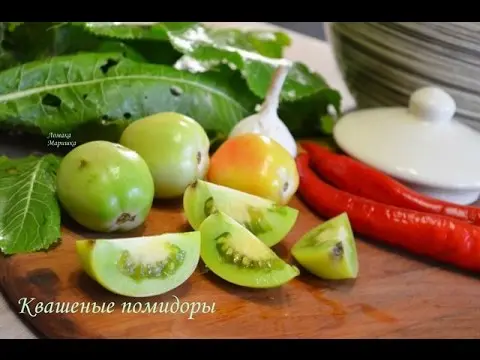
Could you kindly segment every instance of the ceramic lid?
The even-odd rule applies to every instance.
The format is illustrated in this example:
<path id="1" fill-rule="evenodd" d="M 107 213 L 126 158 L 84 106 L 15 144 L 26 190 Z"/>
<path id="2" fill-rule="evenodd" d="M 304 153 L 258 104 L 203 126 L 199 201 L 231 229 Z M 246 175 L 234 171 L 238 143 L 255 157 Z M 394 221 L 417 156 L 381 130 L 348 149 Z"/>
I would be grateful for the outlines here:
<path id="1" fill-rule="evenodd" d="M 335 140 L 345 153 L 403 181 L 420 185 L 448 189 L 480 190 L 480 133 L 453 118 L 456 110 L 456 104 L 452 97 L 441 89 L 434 87 L 426 87 L 418 90 L 411 95 L 408 108 L 385 108 L 361 110 L 347 114 L 336 123 L 334 130 Z"/>

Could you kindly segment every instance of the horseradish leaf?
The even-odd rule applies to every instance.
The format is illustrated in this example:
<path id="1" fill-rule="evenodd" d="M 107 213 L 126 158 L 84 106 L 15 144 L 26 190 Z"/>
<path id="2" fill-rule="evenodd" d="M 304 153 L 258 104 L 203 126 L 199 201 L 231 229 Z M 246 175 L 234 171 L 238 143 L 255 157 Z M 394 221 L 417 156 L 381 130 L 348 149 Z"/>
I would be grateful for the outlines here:
<path id="1" fill-rule="evenodd" d="M 215 42 L 217 46 L 222 47 L 231 46 L 236 48 L 258 53 L 263 56 L 271 58 L 282 58 L 284 50 L 287 47 L 291 45 L 291 39 L 287 34 L 278 31 L 256 30 L 243 30 L 228 28 L 217 28 L 215 29 L 209 28 L 208 33 L 211 39 Z M 178 31 L 181 29 L 172 29 L 171 23 L 167 23 L 170 30 Z"/>
<path id="2" fill-rule="evenodd" d="M 136 25 L 136 23 L 131 24 L 123 22 L 87 22 L 85 23 L 78 23 L 75 25 L 81 25 L 85 27 L 85 29 L 95 35 L 100 36 L 128 40 L 138 39 L 147 40 L 157 40 L 168 41 L 167 33 L 162 25 L 164 23 L 145 23 Z M 195 25 L 195 22 L 173 22 L 171 23 L 172 28 L 179 30 L 183 30 Z"/>
<path id="3" fill-rule="evenodd" d="M 59 240 L 61 234 L 60 230 L 61 222 L 60 208 L 56 198 L 55 191 L 56 172 L 60 160 L 55 156 L 50 154 L 41 157 L 31 156 L 19 159 L 0 158 L 0 249 L 4 254 L 9 255 L 20 253 L 28 253 L 47 249 Z"/>
<path id="4" fill-rule="evenodd" d="M 94 123 L 123 120 L 132 121 L 156 113 L 166 111 L 176 111 L 195 118 L 208 132 L 215 134 L 227 134 L 238 121 L 253 112 L 258 99 L 252 95 L 241 77 L 224 76 L 220 74 L 193 74 L 176 70 L 167 66 L 135 62 L 115 53 L 83 53 L 78 55 L 54 57 L 47 61 L 36 61 L 0 72 L 0 126 L 21 126 L 25 129 L 45 134 L 73 132 L 81 126 Z"/>
<path id="5" fill-rule="evenodd" d="M 3 25 L 4 30 L 0 36 L 0 41 L 2 34 L 9 47 L 9 54 L 18 62 L 24 63 L 32 61 L 46 59 L 55 56 L 76 54 L 80 52 L 116 52 L 123 53 L 125 57 L 129 58 L 136 61 L 144 61 L 145 59 L 137 51 L 120 39 L 97 36 L 90 32 L 83 26 L 79 26 L 72 23 L 32 22 L 19 23 L 12 29 L 12 23 L 0 23 L 0 31 Z M 1 60 L 1 50 L 0 52 L 0 62 Z M 160 43 L 168 43 L 164 41 Z"/>
<path id="6" fill-rule="evenodd" d="M 170 23 L 160 23 L 166 30 L 171 43 L 179 51 L 188 56 L 189 59 L 194 59 L 205 65 L 204 69 L 211 69 L 214 65 L 228 64 L 232 70 L 238 70 L 246 80 L 251 91 L 260 98 L 264 98 L 270 85 L 275 70 L 279 64 L 289 62 L 292 67 L 288 75 L 281 93 L 282 100 L 295 101 L 307 96 L 313 95 L 329 87 L 321 76 L 312 72 L 303 64 L 266 56 L 259 52 L 259 47 L 251 43 L 250 49 L 245 46 L 248 35 L 241 37 L 237 35 L 228 37 L 222 36 L 226 30 L 213 30 L 199 24 L 183 29 L 172 28 Z M 288 42 L 281 38 L 279 46 L 284 46 Z"/>
<path id="7" fill-rule="evenodd" d="M 11 23 L 8 23 L 0 22 L 0 70 L 6 69 L 16 64 L 16 60 L 13 53 L 9 50 L 5 49 L 4 46 L 5 34 Z"/>

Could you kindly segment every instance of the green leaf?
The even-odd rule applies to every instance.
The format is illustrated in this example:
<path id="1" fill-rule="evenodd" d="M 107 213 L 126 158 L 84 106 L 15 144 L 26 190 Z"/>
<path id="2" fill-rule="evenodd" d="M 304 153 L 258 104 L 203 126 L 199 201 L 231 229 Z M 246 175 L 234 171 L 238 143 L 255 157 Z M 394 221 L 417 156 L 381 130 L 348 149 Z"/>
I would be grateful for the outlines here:
<path id="1" fill-rule="evenodd" d="M 173 48 L 169 41 L 168 35 L 164 26 L 159 24 L 137 25 L 124 25 L 116 23 L 90 23 L 79 23 L 84 31 L 101 39 L 112 40 L 120 40 L 141 55 L 146 61 L 157 64 L 172 65 L 180 58 L 182 54 Z M 192 22 L 173 22 L 170 26 L 178 30 L 184 30 L 198 23 Z"/>
<path id="2" fill-rule="evenodd" d="M 123 25 L 112 22 L 107 22 L 97 23 L 89 22 L 84 24 L 86 29 L 93 34 L 106 37 L 120 39 L 154 39 L 167 40 L 165 32 L 163 29 L 157 29 L 153 27 L 149 26 L 139 26 Z"/>
<path id="3" fill-rule="evenodd" d="M 85 27 L 75 26 L 70 23 L 52 23 L 44 22 L 40 23 L 31 22 L 27 23 L 19 23 L 14 27 L 9 25 L 9 30 L 5 32 L 5 40 L 9 47 L 10 52 L 17 61 L 22 62 L 27 62 L 49 58 L 53 56 L 72 54 L 80 52 L 90 52 L 94 51 L 101 52 L 123 52 L 125 56 L 137 61 L 144 61 L 144 58 L 138 52 L 122 42 L 114 39 L 107 39 L 98 37 L 85 30 Z M 12 23 L 0 23 L 5 24 L 4 27 Z"/>
<path id="4" fill-rule="evenodd" d="M 97 52 L 104 53 L 122 53 L 123 56 L 137 62 L 146 62 L 146 60 L 142 54 L 131 47 L 122 42 L 112 41 L 107 40 L 100 43 L 96 49 Z"/>
<path id="5" fill-rule="evenodd" d="M 8 31 L 13 31 L 19 26 L 24 24 L 24 22 L 6 22 Z"/>
<path id="6" fill-rule="evenodd" d="M 291 44 L 291 40 L 286 34 L 276 31 L 261 31 L 249 30 L 208 28 L 198 23 L 156 23 L 152 28 L 159 33 L 161 28 L 177 51 L 186 54 L 176 62 L 175 68 L 194 73 L 199 73 L 209 71 L 219 71 L 225 76 L 224 67 L 228 65 L 230 69 L 239 73 L 246 79 L 249 89 L 258 97 L 262 99 L 267 92 L 275 69 L 278 64 L 286 60 L 282 59 L 284 49 Z M 340 94 L 335 90 L 330 88 L 322 76 L 312 73 L 303 63 L 291 63 L 292 67 L 287 78 L 282 91 L 282 106 L 287 121 L 294 130 L 324 132 L 329 130 L 325 126 L 325 120 L 330 118 L 327 111 L 329 104 L 340 112 Z M 128 43 L 143 55 L 150 51 L 154 54 L 166 54 L 166 50 L 156 50 L 161 44 L 165 46 L 165 42 L 153 41 L 139 50 L 140 39 Z M 148 58 L 148 61 L 159 63 L 156 59 Z M 174 60 L 174 54 L 168 60 Z M 305 128 L 307 124 L 311 129 Z"/>
<path id="7" fill-rule="evenodd" d="M 155 57 L 171 49 L 171 46 L 168 42 L 169 38 L 169 31 L 181 32 L 184 33 L 201 25 L 196 22 L 147 23 L 142 25 L 126 25 L 123 23 L 114 23 L 110 22 L 96 23 L 80 23 L 87 31 L 98 36 L 116 39 L 121 39 L 127 42 L 131 46 L 135 48 L 141 47 L 143 54 L 148 53 L 151 62 L 160 63 Z M 236 29 L 211 29 L 209 34 L 213 41 L 220 46 L 232 45 L 245 50 L 256 52 L 267 57 L 278 58 L 282 58 L 284 48 L 290 45 L 290 38 L 285 34 L 281 32 L 261 31 L 243 31 Z M 165 56 L 161 56 L 161 63 L 166 64 L 163 60 Z M 165 48 L 168 43 L 170 46 L 170 49 Z M 173 61 L 179 60 L 177 56 Z"/>
<path id="8" fill-rule="evenodd" d="M 253 30 L 245 31 L 237 29 L 225 28 L 220 28 L 218 29 L 209 29 L 208 32 L 209 36 L 215 43 L 218 47 L 225 47 L 232 46 L 236 48 L 254 52 L 270 58 L 282 58 L 285 47 L 291 46 L 291 39 L 287 34 L 277 31 Z"/>
<path id="9" fill-rule="evenodd" d="M 199 22 L 191 22 L 145 23 L 138 25 L 125 23 L 103 22 L 88 22 L 84 23 L 75 23 L 75 25 L 81 25 L 89 32 L 97 36 L 126 40 L 145 40 L 166 41 L 170 40 L 169 32 L 180 32 L 184 33 L 201 26 Z M 245 50 L 256 52 L 262 55 L 273 58 L 281 58 L 285 47 L 290 45 L 291 40 L 287 35 L 281 32 L 263 31 L 243 31 L 236 29 L 213 29 L 209 30 L 209 35 L 214 42 L 221 46 L 225 46 L 232 45 Z"/>
<path id="10" fill-rule="evenodd" d="M 172 22 L 144 26 L 118 25 L 111 23 L 4 23 L 6 37 L 5 48 L 0 48 L 0 69 L 10 67 L 35 60 L 85 52 L 95 52 L 103 58 L 111 52 L 120 53 L 125 57 L 135 61 L 166 65 L 175 64 L 175 69 L 187 71 L 174 71 L 169 67 L 162 68 L 178 80 L 183 76 L 189 79 L 196 73 L 200 82 L 207 81 L 208 87 L 218 88 L 232 97 L 233 103 L 238 102 L 246 109 L 243 113 L 247 115 L 253 111 L 253 106 L 263 99 L 269 87 L 274 70 L 279 63 L 287 60 L 281 59 L 284 50 L 290 43 L 289 36 L 281 32 L 208 28 L 198 23 L 186 22 Z M 48 128 L 67 128 L 82 139 L 88 139 L 94 133 L 112 140 L 133 119 L 135 114 L 145 114 L 137 107 L 130 105 L 136 111 L 112 112 L 113 106 L 102 106 L 100 102 L 73 103 L 67 98 L 68 107 L 60 109 L 63 114 L 51 115 L 56 112 L 51 108 L 58 99 L 50 96 L 45 98 L 46 106 L 37 103 L 33 106 L 27 105 L 22 110 L 22 115 L 30 111 L 26 119 L 19 119 L 20 110 L 15 111 L 16 104 L 0 104 L 0 126 L 24 125 L 34 131 L 46 132 Z M 303 63 L 293 63 L 282 92 L 281 111 L 285 122 L 295 133 L 314 132 L 329 132 L 327 124 L 330 118 L 326 108 L 331 105 L 339 109 L 340 94 L 329 86 L 319 74 L 313 74 Z M 223 139 L 230 126 L 222 126 L 226 123 L 222 119 L 214 126 L 214 115 L 208 115 L 209 107 L 192 110 L 193 105 L 187 110 L 189 114 L 197 114 L 207 126 L 206 131 L 216 139 Z M 176 103 L 168 103 L 166 95 L 162 95 L 162 100 L 154 109 L 176 109 Z M 86 62 L 75 67 L 76 73 L 92 71 L 96 65 Z M 6 93 L 17 91 L 7 84 L 0 85 Z M 194 96 L 205 99 L 209 96 L 207 91 L 202 97 L 200 88 Z M 51 63 L 58 69 L 60 60 L 54 58 Z M 142 108 L 141 95 L 133 102 Z M 189 105 L 182 100 L 179 112 Z M 108 100 L 115 105 L 122 100 Z M 129 91 L 122 85 L 122 94 Z M 142 91 L 135 86 L 136 95 Z M 129 82 L 122 78 L 121 84 Z M 79 118 L 81 112 L 86 115 Z M 68 94 L 72 99 L 75 94 Z"/>
<path id="11" fill-rule="evenodd" d="M 142 56 L 144 60 L 143 61 L 151 63 L 171 66 L 177 62 L 179 58 L 183 55 L 173 48 L 171 44 L 167 41 L 160 41 L 139 39 L 137 40 L 124 40 L 124 43 L 131 49 Z"/>
<path id="12" fill-rule="evenodd" d="M 327 88 L 312 96 L 301 99 L 295 102 L 285 102 L 280 104 L 279 112 L 279 116 L 285 123 L 295 137 L 308 137 L 320 135 L 330 135 L 334 118 L 338 117 L 341 113 L 341 96 L 339 92 L 332 89 Z"/>
<path id="13" fill-rule="evenodd" d="M 218 30 L 209 29 L 199 24 L 182 30 L 170 28 L 170 23 L 161 23 L 167 31 L 171 43 L 176 49 L 189 57 L 206 64 L 207 69 L 219 64 L 226 63 L 234 70 L 239 70 L 246 80 L 252 92 L 260 98 L 264 98 L 268 90 L 274 72 L 278 65 L 289 61 L 282 59 L 275 59 L 259 54 L 257 49 L 245 49 L 244 42 L 236 43 L 236 37 L 229 38 L 230 41 L 217 41 Z M 305 97 L 313 95 L 328 87 L 323 78 L 319 75 L 311 72 L 305 65 L 298 63 L 291 63 L 292 67 L 288 75 L 281 94 L 282 100 L 295 101 Z"/>
<path id="14" fill-rule="evenodd" d="M 50 58 L 54 56 L 71 55 L 83 52 L 122 52 L 125 57 L 137 61 L 169 65 L 173 64 L 183 55 L 173 48 L 169 42 L 164 28 L 153 27 L 125 26 L 130 31 L 135 32 L 135 28 L 144 35 L 130 36 L 124 32 L 121 27 L 104 25 L 109 23 L 41 23 L 30 22 L 28 23 L 20 23 L 11 31 L 4 31 L 9 48 L 9 52 L 2 59 L 2 52 L 0 47 L 0 70 L 8 68 L 17 64 Z M 0 29 L 9 27 L 11 23 L 0 23 Z M 175 23 L 179 29 L 191 23 Z M 96 24 L 91 26 L 87 24 Z"/>
<path id="15" fill-rule="evenodd" d="M 13 53 L 5 48 L 5 44 L 4 42 L 6 33 L 10 23 L 6 23 L 0 22 L 0 70 L 6 69 L 13 66 L 17 64 L 17 62 L 15 58 Z"/>
<path id="16" fill-rule="evenodd" d="M 82 25 L 86 30 L 95 35 L 104 37 L 128 40 L 136 39 L 168 41 L 168 35 L 163 25 L 152 23 L 147 23 L 143 25 L 134 25 L 122 23 L 108 22 L 87 22 L 85 23 L 77 23 L 77 25 Z M 172 27 L 177 30 L 184 30 L 196 24 L 195 22 L 173 22 L 175 23 L 170 23 Z"/>
<path id="17" fill-rule="evenodd" d="M 52 132 L 72 132 L 85 124 L 123 120 L 132 121 L 158 112 L 173 111 L 185 114 L 195 119 L 213 136 L 220 134 L 228 134 L 232 128 L 239 120 L 252 113 L 259 100 L 251 94 L 240 76 L 225 77 L 220 73 L 190 74 L 166 66 L 135 62 L 124 58 L 119 54 L 85 54 L 57 57 L 44 62 L 40 61 L 29 63 L 0 73 L 0 124 L 9 127 L 21 125 L 24 129 L 45 134 Z"/>
<path id="18" fill-rule="evenodd" d="M 51 39 L 47 45 L 49 49 L 48 56 L 58 56 L 62 55 L 75 54 L 79 52 L 85 52 L 94 51 L 105 52 L 105 46 L 113 46 L 113 44 L 118 47 L 125 46 L 119 41 L 113 41 L 109 39 L 105 40 L 106 39 L 99 38 L 88 32 L 84 28 L 68 23 L 64 23 L 62 24 L 52 25 L 46 29 L 44 34 L 40 35 Z M 29 60 L 40 60 L 42 57 L 37 57 Z M 122 49 L 121 51 L 125 51 L 129 49 Z"/>
<path id="19" fill-rule="evenodd" d="M 321 132 L 326 135 L 332 135 L 334 130 L 335 120 L 332 116 L 327 114 L 328 115 L 321 116 L 319 120 L 320 124 Z"/>
<path id="20" fill-rule="evenodd" d="M 64 29 L 61 27 L 57 27 L 56 23 L 44 22 L 46 23 L 36 22 L 27 23 L 19 23 L 15 26 L 9 25 L 8 31 L 5 32 L 4 37 L 4 41 L 17 60 L 17 61 L 22 62 L 30 61 L 35 59 L 44 58 L 55 54 L 57 34 L 59 28 Z"/>
<path id="21" fill-rule="evenodd" d="M 12 53 L 11 53 L 0 48 L 0 71 L 4 69 L 7 69 L 16 65 L 18 65 L 18 63 Z"/>
<path id="22" fill-rule="evenodd" d="M 47 155 L 42 157 L 31 156 L 19 159 L 5 159 L 0 162 L 0 250 L 7 255 L 45 250 L 60 239 L 61 214 L 59 205 L 56 198 L 55 191 L 56 172 L 60 159 L 53 155 Z"/>

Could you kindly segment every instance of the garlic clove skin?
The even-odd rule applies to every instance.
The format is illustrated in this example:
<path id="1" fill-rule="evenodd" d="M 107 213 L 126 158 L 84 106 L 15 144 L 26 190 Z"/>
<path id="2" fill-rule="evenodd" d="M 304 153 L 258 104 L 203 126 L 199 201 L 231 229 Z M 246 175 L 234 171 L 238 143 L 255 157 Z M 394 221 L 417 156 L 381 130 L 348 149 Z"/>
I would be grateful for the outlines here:
<path id="1" fill-rule="evenodd" d="M 263 113 L 256 113 L 242 120 L 234 127 L 229 136 L 230 137 L 241 135 L 247 133 L 254 133 L 260 135 L 264 135 L 274 140 L 284 147 L 294 159 L 297 155 L 297 145 L 295 140 L 288 128 L 276 114 L 270 114 L 271 118 L 266 122 Z"/>
<path id="2" fill-rule="evenodd" d="M 269 90 L 259 112 L 249 116 L 237 123 L 229 134 L 229 137 L 236 136 L 247 133 L 253 133 L 266 136 L 274 140 L 287 150 L 294 159 L 297 155 L 297 147 L 295 139 L 283 121 L 279 118 L 277 113 L 280 100 L 281 91 L 287 75 L 290 69 L 288 65 L 282 64 L 277 69 L 274 74 Z"/>

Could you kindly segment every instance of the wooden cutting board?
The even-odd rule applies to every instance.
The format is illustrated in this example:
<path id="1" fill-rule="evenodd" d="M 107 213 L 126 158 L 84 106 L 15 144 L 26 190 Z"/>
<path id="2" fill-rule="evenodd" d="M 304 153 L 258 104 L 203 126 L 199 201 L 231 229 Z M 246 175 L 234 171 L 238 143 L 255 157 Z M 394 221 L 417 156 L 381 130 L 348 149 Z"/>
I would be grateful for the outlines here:
<path id="1" fill-rule="evenodd" d="M 30 300 L 31 315 L 26 311 L 21 315 L 48 338 L 373 338 L 413 337 L 418 338 L 480 338 L 480 311 L 478 305 L 480 294 L 480 283 L 477 278 L 448 269 L 362 240 L 357 241 L 360 266 L 359 278 L 354 281 L 332 282 L 319 280 L 303 271 L 298 278 L 280 288 L 269 290 L 249 290 L 229 284 L 204 269 L 201 265 L 190 279 L 176 290 L 162 296 L 140 300 L 120 297 L 107 292 L 82 272 L 75 252 L 74 241 L 82 237 L 97 238 L 96 234 L 82 233 L 79 227 L 70 222 L 64 229 L 61 245 L 48 252 L 0 259 L 1 284 L 12 303 L 21 313 L 23 299 Z M 123 236 L 147 235 L 189 230 L 179 203 L 156 203 L 143 229 Z M 291 205 L 301 211 L 297 223 L 288 237 L 274 248 L 278 254 L 287 259 L 290 248 L 301 235 L 322 221 L 295 198 Z M 36 303 L 55 309 L 70 309 L 76 305 L 77 313 L 34 313 Z M 165 312 L 148 312 L 155 304 Z M 92 313 L 93 308 L 99 310 L 104 303 L 103 313 Z M 200 311 L 192 316 L 191 309 Z"/>

